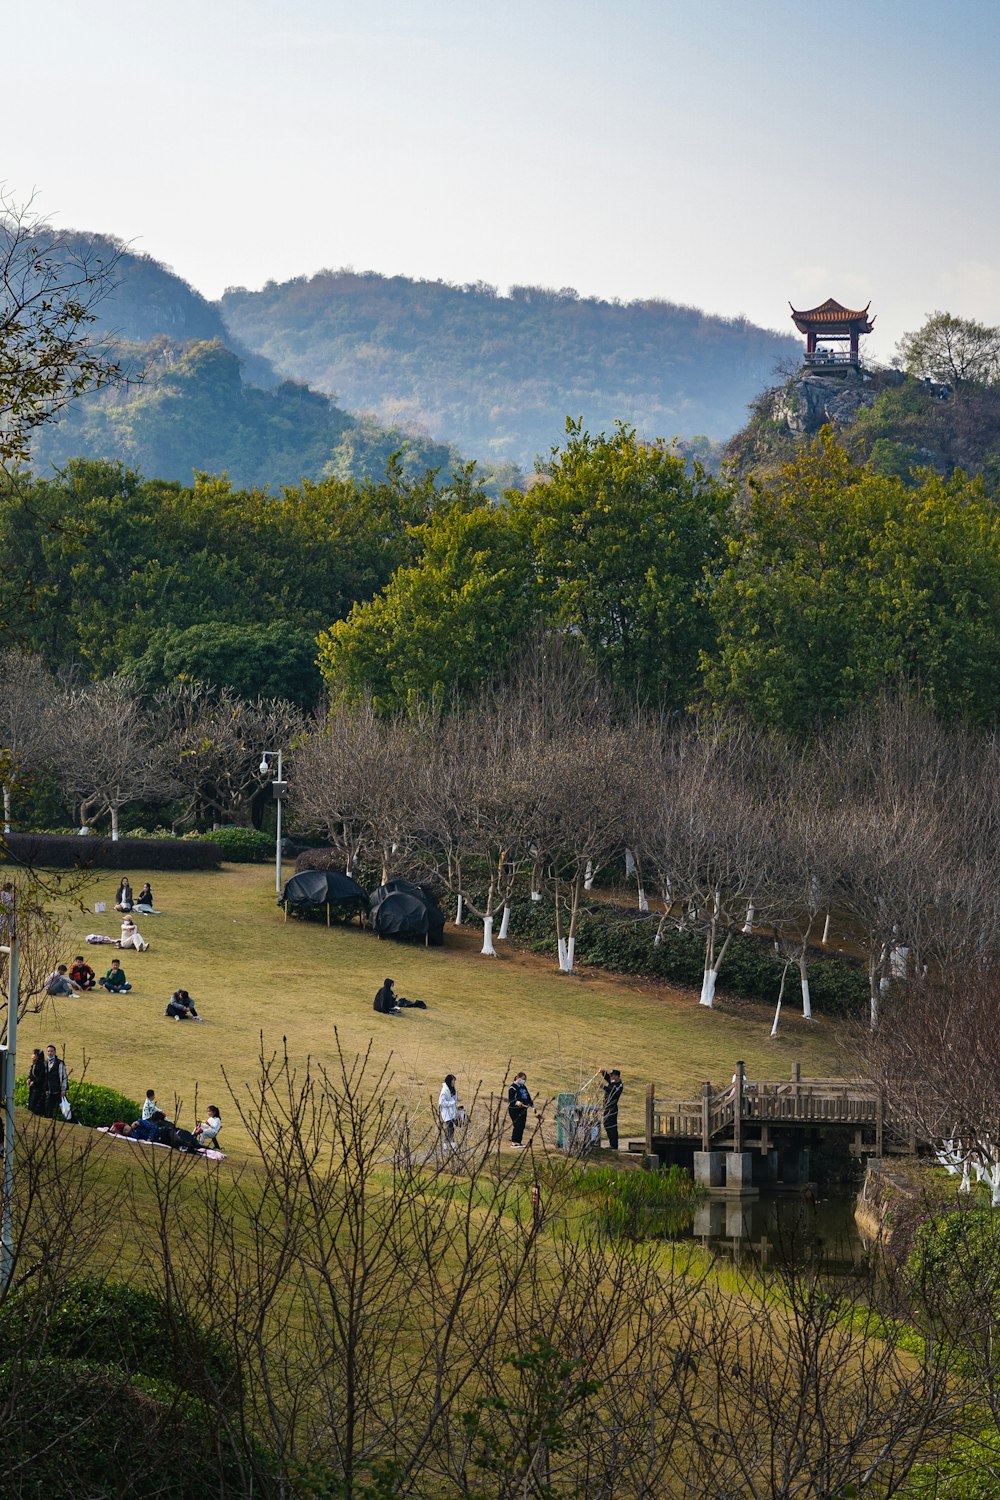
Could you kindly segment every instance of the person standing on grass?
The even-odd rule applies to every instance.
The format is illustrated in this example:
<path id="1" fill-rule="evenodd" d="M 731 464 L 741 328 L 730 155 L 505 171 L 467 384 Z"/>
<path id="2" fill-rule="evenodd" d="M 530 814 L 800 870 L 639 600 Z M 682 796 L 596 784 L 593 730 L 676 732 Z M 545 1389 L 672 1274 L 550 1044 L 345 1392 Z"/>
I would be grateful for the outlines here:
<path id="1" fill-rule="evenodd" d="M 526 1085 L 526 1075 L 523 1071 L 516 1074 L 508 1090 L 508 1113 L 512 1123 L 511 1145 L 520 1149 L 523 1145 L 523 1136 L 529 1108 L 533 1108 L 533 1101 Z"/>
<path id="2" fill-rule="evenodd" d="M 439 1112 L 444 1130 L 444 1148 L 445 1152 L 455 1149 L 455 1122 L 460 1118 L 461 1102 L 457 1094 L 455 1075 L 449 1073 L 444 1079 L 439 1096 Z"/>
<path id="3" fill-rule="evenodd" d="M 44 1115 L 45 1111 L 46 1089 L 46 1073 L 45 1056 L 41 1049 L 35 1048 L 32 1053 L 32 1061 L 27 1075 L 28 1087 L 28 1110 L 35 1115 Z"/>
<path id="4" fill-rule="evenodd" d="M 616 1069 L 600 1070 L 602 1076 L 605 1080 L 603 1087 L 604 1098 L 603 1111 L 603 1124 L 609 1147 L 612 1151 L 617 1151 L 619 1145 L 618 1122 L 618 1109 L 623 1087 L 620 1070 Z"/>
<path id="5" fill-rule="evenodd" d="M 56 1118 L 60 1116 L 62 1099 L 68 1094 L 68 1075 L 64 1061 L 58 1057 L 55 1045 L 50 1043 L 46 1048 L 45 1069 L 45 1102 L 44 1109 L 47 1117 Z"/>

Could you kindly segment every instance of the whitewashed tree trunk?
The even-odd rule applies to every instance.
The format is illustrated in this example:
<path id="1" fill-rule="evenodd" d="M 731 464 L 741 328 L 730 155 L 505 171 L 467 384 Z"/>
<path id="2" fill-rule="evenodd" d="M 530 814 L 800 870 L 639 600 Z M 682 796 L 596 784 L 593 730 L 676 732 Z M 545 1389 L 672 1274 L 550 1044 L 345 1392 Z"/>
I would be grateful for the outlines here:
<path id="1" fill-rule="evenodd" d="M 558 958 L 560 971 L 566 973 L 572 973 L 574 967 L 575 945 L 575 935 L 571 937 L 558 939 Z"/>
<path id="2" fill-rule="evenodd" d="M 3 805 L 4 827 L 5 833 L 11 833 L 11 793 L 10 786 L 5 783 L 3 789 Z"/>
<path id="3" fill-rule="evenodd" d="M 455 926 L 463 925 L 464 919 L 464 907 L 463 896 L 460 891 L 457 897 Z"/>
<path id="4" fill-rule="evenodd" d="M 827 911 L 825 918 L 823 933 L 821 941 L 823 947 L 828 946 L 831 918 L 831 913 Z"/>
<path id="5" fill-rule="evenodd" d="M 648 913 L 649 909 L 648 901 L 643 886 L 640 884 L 637 891 L 638 899 L 638 910 L 642 913 Z"/>
<path id="6" fill-rule="evenodd" d="M 802 1013 L 804 1019 L 812 1019 L 810 990 L 806 957 L 804 952 L 800 952 L 799 958 L 800 984 L 802 999 Z"/>
<path id="7" fill-rule="evenodd" d="M 480 953 L 484 956 L 497 956 L 496 950 L 493 943 L 493 931 L 494 919 L 492 915 L 488 915 L 483 918 L 483 946 Z"/>
<path id="8" fill-rule="evenodd" d="M 967 1156 L 963 1163 L 962 1176 L 960 1184 L 959 1191 L 964 1192 L 971 1192 L 971 1178 L 970 1163 Z"/>
<path id="9" fill-rule="evenodd" d="M 743 934 L 752 934 L 755 911 L 755 907 L 753 901 L 748 902 L 745 921 L 742 928 Z"/>
<path id="10" fill-rule="evenodd" d="M 654 938 L 654 947 L 659 947 L 662 943 L 663 933 L 669 917 L 669 907 L 660 918 Z"/>
<path id="11" fill-rule="evenodd" d="M 502 910 L 502 916 L 498 936 L 498 940 L 505 940 L 509 937 L 510 904 L 505 901 Z"/>
<path id="12" fill-rule="evenodd" d="M 112 841 L 118 841 L 119 837 L 119 810 L 113 806 L 110 810 L 111 814 L 111 835 Z"/>
<path id="13" fill-rule="evenodd" d="M 718 973 L 717 969 L 706 968 L 704 973 L 699 1005 L 711 1008 L 714 1003 L 714 998 Z"/>
<path id="14" fill-rule="evenodd" d="M 774 1019 L 770 1033 L 770 1037 L 775 1038 L 778 1033 L 779 1022 L 789 964 L 790 961 L 785 963 L 779 988 Z"/>
<path id="15" fill-rule="evenodd" d="M 592 861 L 587 860 L 584 878 L 584 889 L 588 891 L 592 889 L 594 877 L 594 869 Z"/>
<path id="16" fill-rule="evenodd" d="M 627 879 L 631 879 L 636 872 L 636 864 L 633 853 L 630 848 L 626 847 L 625 852 L 625 873 Z"/>

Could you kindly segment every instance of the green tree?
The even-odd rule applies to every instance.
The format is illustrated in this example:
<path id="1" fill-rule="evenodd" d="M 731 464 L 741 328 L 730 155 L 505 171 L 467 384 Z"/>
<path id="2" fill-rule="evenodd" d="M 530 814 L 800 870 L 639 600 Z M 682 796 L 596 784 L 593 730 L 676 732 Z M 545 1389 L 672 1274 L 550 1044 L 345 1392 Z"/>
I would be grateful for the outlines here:
<path id="1" fill-rule="evenodd" d="M 991 723 L 1000 707 L 1000 514 L 976 482 L 958 472 L 948 480 L 926 473 L 916 485 L 854 464 L 827 429 L 769 486 L 752 486 L 739 534 L 730 542 L 728 564 L 712 588 L 711 605 L 718 632 L 717 646 L 703 654 L 704 684 L 712 698 L 736 705 L 766 724 L 802 729 L 859 703 L 886 686 L 902 684 L 920 692 L 942 714 Z"/>
<path id="2" fill-rule="evenodd" d="M 972 319 L 963 319 L 942 311 L 937 311 L 930 315 L 921 329 L 903 336 L 898 345 L 898 352 L 909 374 L 925 376 L 960 387 L 971 383 L 993 384 L 1000 374 L 1000 327 L 990 327 Z"/>
<path id="3" fill-rule="evenodd" d="M 513 523 L 530 548 L 543 599 L 554 620 L 578 633 L 598 662 L 624 688 L 675 707 L 685 706 L 697 683 L 699 653 L 712 645 L 712 621 L 702 592 L 706 575 L 721 566 L 730 502 L 729 489 L 665 445 L 643 443 L 631 427 L 618 423 L 612 435 L 592 438 L 578 422 L 567 421 L 567 442 L 554 453 L 527 494 L 510 496 Z"/>
<path id="4" fill-rule="evenodd" d="M 282 622 L 270 624 L 232 624 L 207 622 L 182 629 L 174 626 L 155 630 L 143 654 L 131 665 L 137 679 L 144 688 L 159 688 L 180 680 L 195 680 L 230 689 L 239 697 L 284 698 L 305 710 L 314 707 L 322 685 L 316 666 L 315 632 Z"/>
<path id="5" fill-rule="evenodd" d="M 459 500 L 415 529 L 421 550 L 418 562 L 398 570 L 384 590 L 368 603 L 355 605 L 347 619 L 333 625 L 319 636 L 319 668 L 332 691 L 350 696 L 369 692 L 380 708 L 404 707 L 412 697 L 470 690 L 491 676 L 510 656 L 529 628 L 536 613 L 537 595 L 529 554 L 504 509 Z"/>

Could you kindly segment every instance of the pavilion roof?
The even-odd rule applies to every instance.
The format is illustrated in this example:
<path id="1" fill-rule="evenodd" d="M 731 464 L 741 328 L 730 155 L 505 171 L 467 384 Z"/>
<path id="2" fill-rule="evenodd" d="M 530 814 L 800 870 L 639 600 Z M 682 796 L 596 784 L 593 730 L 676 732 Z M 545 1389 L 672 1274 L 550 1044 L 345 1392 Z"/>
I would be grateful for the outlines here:
<path id="1" fill-rule="evenodd" d="M 849 331 L 854 327 L 858 333 L 872 332 L 874 317 L 869 318 L 870 301 L 863 309 L 857 310 L 848 309 L 831 297 L 819 305 L 811 310 L 797 310 L 790 304 L 793 321 L 800 332 L 808 332 L 813 327 L 829 332 L 838 330 Z"/>

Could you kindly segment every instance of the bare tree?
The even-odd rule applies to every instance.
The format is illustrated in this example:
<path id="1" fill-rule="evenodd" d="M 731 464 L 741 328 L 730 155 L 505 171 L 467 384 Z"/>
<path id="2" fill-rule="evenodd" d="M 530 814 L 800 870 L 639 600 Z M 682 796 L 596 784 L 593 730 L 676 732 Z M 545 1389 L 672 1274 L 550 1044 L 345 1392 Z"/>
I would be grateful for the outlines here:
<path id="1" fill-rule="evenodd" d="M 49 709 L 56 696 L 55 683 L 39 657 L 9 649 L 0 656 L 0 773 L 2 777 L 4 832 L 11 831 L 12 794 L 26 785 L 52 762 L 52 730 Z"/>
<path id="2" fill-rule="evenodd" d="M 361 862 L 378 861 L 384 884 L 391 876 L 394 863 L 401 863 L 413 831 L 415 756 L 420 734 L 413 721 L 400 716 L 389 718 L 378 715 L 369 699 L 358 703 L 334 703 L 323 722 L 307 733 L 295 750 L 290 789 L 290 805 L 300 827 L 320 829 L 339 852 L 345 873 L 353 876 Z"/>
<path id="3" fill-rule="evenodd" d="M 215 826 L 229 822 L 249 826 L 256 811 L 259 817 L 267 800 L 268 772 L 260 772 L 261 751 L 294 746 L 305 727 L 301 712 L 285 700 L 260 699 L 245 702 L 229 690 L 194 682 L 170 688 L 158 695 L 154 706 L 166 761 L 177 786 L 188 796 L 187 809 L 181 821 L 209 821 Z"/>

